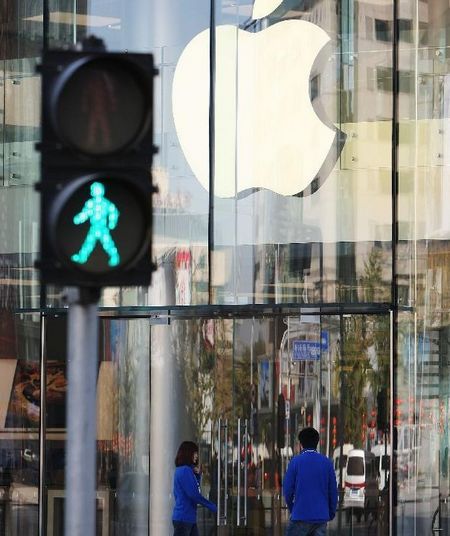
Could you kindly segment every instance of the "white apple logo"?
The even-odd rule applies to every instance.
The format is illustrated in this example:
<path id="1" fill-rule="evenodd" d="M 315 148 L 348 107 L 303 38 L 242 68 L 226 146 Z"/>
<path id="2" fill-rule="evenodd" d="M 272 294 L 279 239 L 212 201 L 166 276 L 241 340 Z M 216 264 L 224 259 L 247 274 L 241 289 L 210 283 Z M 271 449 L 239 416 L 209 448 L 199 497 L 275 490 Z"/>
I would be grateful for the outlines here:
<path id="1" fill-rule="evenodd" d="M 293 195 L 305 190 L 317 176 L 332 148 L 337 136 L 337 129 L 324 124 L 314 111 L 309 94 L 309 82 L 311 69 L 319 53 L 330 40 L 328 34 L 315 24 L 300 20 L 284 20 L 256 33 L 251 33 L 231 25 L 220 25 L 216 29 L 215 116 L 215 196 L 231 197 L 256 188 L 266 188 L 283 195 Z M 182 149 L 193 172 L 205 189 L 209 191 L 209 114 L 210 38 L 209 29 L 200 33 L 190 41 L 180 56 L 173 79 L 172 102 L 175 126 Z M 252 18 L 262 18 L 274 10 L 283 0 L 255 0 Z"/>

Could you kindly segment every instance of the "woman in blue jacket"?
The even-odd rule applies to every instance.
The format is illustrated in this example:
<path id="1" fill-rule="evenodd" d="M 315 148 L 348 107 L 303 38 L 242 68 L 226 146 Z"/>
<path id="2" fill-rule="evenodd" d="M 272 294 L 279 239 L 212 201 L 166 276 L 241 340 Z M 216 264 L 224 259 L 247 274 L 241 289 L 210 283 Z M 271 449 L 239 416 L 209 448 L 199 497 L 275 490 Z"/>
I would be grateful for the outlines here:
<path id="1" fill-rule="evenodd" d="M 197 504 L 201 504 L 216 514 L 217 510 L 216 505 L 202 496 L 200 488 L 201 472 L 198 463 L 198 447 L 195 443 L 188 441 L 184 441 L 179 448 L 175 460 L 176 469 L 174 474 L 173 491 L 175 502 L 172 518 L 174 529 L 174 536 L 198 536 L 197 519 Z"/>

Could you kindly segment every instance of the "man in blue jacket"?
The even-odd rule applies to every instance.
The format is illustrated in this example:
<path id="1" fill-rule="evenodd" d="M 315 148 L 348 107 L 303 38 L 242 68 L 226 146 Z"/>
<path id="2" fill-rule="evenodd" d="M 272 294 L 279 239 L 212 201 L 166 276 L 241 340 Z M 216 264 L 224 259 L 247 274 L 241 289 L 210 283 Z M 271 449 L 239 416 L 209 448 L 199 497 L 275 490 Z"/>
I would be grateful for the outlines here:
<path id="1" fill-rule="evenodd" d="M 283 483 L 283 492 L 290 514 L 290 520 L 287 531 L 285 536 L 325 536 L 327 523 L 335 517 L 337 505 L 337 484 L 334 469 L 331 461 L 325 456 L 316 451 L 319 440 L 319 433 L 312 427 L 302 429 L 298 436 L 302 451 L 290 461 Z"/>

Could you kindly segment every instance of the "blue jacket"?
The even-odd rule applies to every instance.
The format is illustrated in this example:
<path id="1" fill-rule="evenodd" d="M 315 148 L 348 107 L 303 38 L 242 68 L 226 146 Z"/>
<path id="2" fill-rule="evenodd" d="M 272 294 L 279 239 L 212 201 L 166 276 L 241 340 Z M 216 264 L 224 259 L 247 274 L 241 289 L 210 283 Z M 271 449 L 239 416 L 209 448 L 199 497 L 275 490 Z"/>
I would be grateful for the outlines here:
<path id="1" fill-rule="evenodd" d="M 192 466 L 183 465 L 183 466 L 176 467 L 174 475 L 173 493 L 175 500 L 175 504 L 173 512 L 172 520 L 177 521 L 181 521 L 191 523 L 196 523 L 197 504 L 201 504 L 213 512 L 217 512 L 217 508 L 215 504 L 211 502 L 201 495 L 200 484 L 200 475 L 196 475 L 193 470 Z"/>
<path id="2" fill-rule="evenodd" d="M 314 450 L 307 449 L 292 459 L 289 463 L 283 484 L 284 496 L 293 521 L 301 521 L 313 523 L 324 523 L 334 518 L 337 506 L 337 484 L 334 469 L 331 461 L 325 456 Z"/>

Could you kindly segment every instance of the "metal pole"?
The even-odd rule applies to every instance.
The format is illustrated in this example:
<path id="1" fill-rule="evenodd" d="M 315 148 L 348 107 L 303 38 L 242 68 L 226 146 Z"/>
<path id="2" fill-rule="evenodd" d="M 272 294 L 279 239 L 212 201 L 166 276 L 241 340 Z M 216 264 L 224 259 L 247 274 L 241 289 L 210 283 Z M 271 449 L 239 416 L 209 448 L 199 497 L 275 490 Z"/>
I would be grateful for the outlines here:
<path id="1" fill-rule="evenodd" d="M 389 536 L 395 536 L 397 533 L 396 519 L 397 497 L 397 488 L 396 490 L 398 476 L 396 470 L 394 473 L 394 466 L 397 465 L 394 461 L 394 456 L 396 455 L 397 443 L 395 435 L 394 410 L 394 401 L 396 394 L 396 380 L 395 376 L 396 372 L 396 347 L 394 330 L 396 321 L 396 304 L 394 304 L 394 310 L 390 311 L 390 376 L 389 380 L 390 386 L 389 393 L 390 397 L 389 406 L 389 430 L 391 450 L 389 465 L 389 511 L 388 515 L 389 523 Z"/>
<path id="2" fill-rule="evenodd" d="M 66 469 L 65 475 L 66 489 L 65 526 L 65 536 L 95 536 L 96 496 L 96 389 L 98 365 L 98 329 L 97 304 L 100 293 L 99 289 L 79 289 L 71 291 L 68 297 L 69 304 L 68 323 L 68 383 Z"/>
<path id="3" fill-rule="evenodd" d="M 41 323 L 40 328 L 41 344 L 40 353 L 41 367 L 40 365 L 41 382 L 40 405 L 39 446 L 39 530 L 39 535 L 45 535 L 44 529 L 46 522 L 46 512 L 45 489 L 46 445 L 46 391 L 47 381 L 46 366 L 47 362 L 46 355 L 46 347 L 45 343 L 48 326 L 47 319 L 42 313 L 40 320 Z"/>
<path id="4" fill-rule="evenodd" d="M 326 455 L 331 458 L 332 456 L 330 445 L 330 435 L 331 403 L 331 353 L 328 345 L 327 354 L 327 368 L 328 366 L 327 375 L 328 390 L 327 411 L 327 448 Z"/>
<path id="5" fill-rule="evenodd" d="M 241 418 L 238 418 L 237 421 L 237 526 L 240 526 L 241 522 Z M 247 454 L 244 450 L 244 464 L 246 464 L 246 458 Z"/>
<path id="6" fill-rule="evenodd" d="M 222 451 L 221 447 L 222 429 L 222 421 L 220 417 L 218 420 L 218 442 L 217 465 L 217 526 L 221 526 L 221 516 L 222 518 L 221 509 L 221 461 Z"/>
<path id="7" fill-rule="evenodd" d="M 345 376 L 343 369 L 345 356 L 344 339 L 344 323 L 343 314 L 339 314 L 339 319 L 339 369 L 340 391 L 339 395 L 340 401 L 338 412 L 339 417 L 338 424 L 339 463 L 339 489 L 338 518 L 338 534 L 341 534 L 342 526 L 343 499 L 344 495 L 345 484 L 343 481 L 343 446 L 345 438 L 344 437 L 344 418 L 345 416 L 343 404 L 343 394 L 346 387 Z"/>

